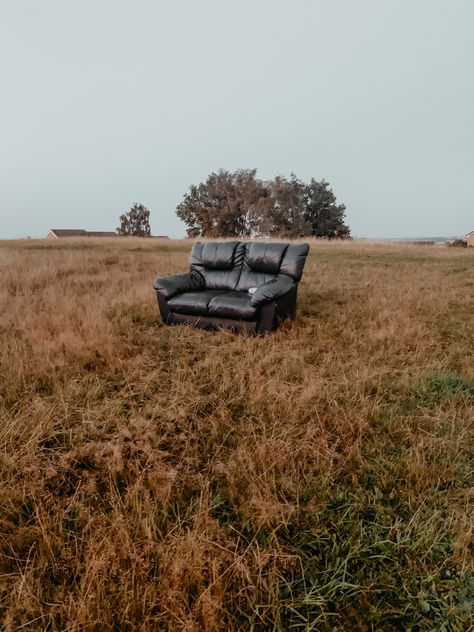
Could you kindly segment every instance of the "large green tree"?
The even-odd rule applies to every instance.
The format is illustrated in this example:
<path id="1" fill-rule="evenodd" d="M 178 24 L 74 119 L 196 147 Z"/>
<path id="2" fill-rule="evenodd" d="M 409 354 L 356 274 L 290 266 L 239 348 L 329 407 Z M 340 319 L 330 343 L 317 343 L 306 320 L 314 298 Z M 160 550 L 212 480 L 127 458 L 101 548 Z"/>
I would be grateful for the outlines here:
<path id="1" fill-rule="evenodd" d="M 210 174 L 205 182 L 196 186 L 192 185 L 177 209 L 177 215 L 187 226 L 187 234 L 191 237 L 203 236 L 216 238 L 227 237 L 265 236 L 300 237 L 311 235 L 328 238 L 347 237 L 351 234 L 345 222 L 345 205 L 336 205 L 336 199 L 327 182 L 312 179 L 309 184 L 305 184 L 292 173 L 289 179 L 279 176 L 269 181 L 262 181 L 256 177 L 256 169 L 241 169 L 233 172 L 222 170 Z"/>
<path id="2" fill-rule="evenodd" d="M 350 235 L 350 230 L 345 221 L 345 210 L 346 208 L 344 204 L 338 204 L 335 196 L 327 181 L 311 179 L 310 183 L 303 186 L 303 200 L 302 213 L 305 220 L 310 226 L 310 234 L 317 237 L 334 238 L 348 238 Z"/>
<path id="3" fill-rule="evenodd" d="M 254 223 L 256 235 L 291 237 L 295 238 L 310 234 L 310 226 L 306 221 L 302 213 L 304 198 L 304 186 L 293 173 L 289 180 L 281 176 L 265 183 L 266 195 L 260 198 L 258 205 L 259 211 Z"/>
<path id="4" fill-rule="evenodd" d="M 149 221 L 150 215 L 150 211 L 142 204 L 135 203 L 133 207 L 126 213 L 120 216 L 120 225 L 116 230 L 117 234 L 125 236 L 132 236 L 151 237 L 151 229 Z"/>
<path id="5" fill-rule="evenodd" d="M 223 170 L 210 174 L 205 182 L 197 186 L 192 185 L 182 201 L 177 208 L 177 216 L 188 226 L 187 230 L 188 236 L 229 237 L 237 237 L 248 236 L 252 233 L 257 202 L 264 193 L 262 184 L 256 177 L 256 169 L 240 170 L 233 173 Z"/>

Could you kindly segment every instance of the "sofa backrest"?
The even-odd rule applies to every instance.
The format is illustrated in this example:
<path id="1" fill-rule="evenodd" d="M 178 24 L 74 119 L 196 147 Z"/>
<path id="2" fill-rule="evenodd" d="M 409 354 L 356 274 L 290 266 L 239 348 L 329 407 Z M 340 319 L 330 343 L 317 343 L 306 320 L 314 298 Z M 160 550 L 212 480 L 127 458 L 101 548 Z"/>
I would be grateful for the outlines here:
<path id="1" fill-rule="evenodd" d="M 288 247 L 288 243 L 277 243 L 249 242 L 245 244 L 245 251 L 241 274 L 237 286 L 237 291 L 248 291 L 249 288 L 261 285 L 276 278 L 280 271 L 280 266 L 284 255 Z"/>
<path id="2" fill-rule="evenodd" d="M 203 275 L 208 289 L 227 290 L 235 290 L 241 271 L 245 248 L 245 244 L 238 241 L 226 241 L 224 242 L 196 242 L 193 246 L 191 253 L 190 264 L 190 269 L 199 271 Z"/>
<path id="3" fill-rule="evenodd" d="M 300 281 L 309 248 L 309 244 L 291 244 L 280 242 L 248 242 L 227 241 L 223 242 L 196 242 L 193 246 L 191 254 L 190 265 L 191 270 L 196 270 L 203 274 L 208 289 L 223 289 L 245 291 L 252 287 L 257 287 L 276 278 L 279 274 L 285 274 L 293 278 L 296 283 Z"/>
<path id="4" fill-rule="evenodd" d="M 301 279 L 307 256 L 309 252 L 309 244 L 305 243 L 301 243 L 297 244 L 289 244 L 280 266 L 280 274 L 285 274 L 292 277 L 298 283 Z"/>

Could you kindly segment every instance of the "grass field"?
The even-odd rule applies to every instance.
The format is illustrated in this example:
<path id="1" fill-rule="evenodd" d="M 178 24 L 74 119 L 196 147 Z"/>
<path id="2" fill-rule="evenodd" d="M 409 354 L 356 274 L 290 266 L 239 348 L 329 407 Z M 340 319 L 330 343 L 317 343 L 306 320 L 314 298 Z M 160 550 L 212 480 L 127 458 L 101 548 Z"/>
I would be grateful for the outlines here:
<path id="1" fill-rule="evenodd" d="M 297 320 L 266 338 L 161 325 L 151 282 L 155 276 L 186 270 L 190 243 L 116 239 L 99 242 L 87 240 L 0 242 L 0 620 L 4 631 L 259 631 L 462 631 L 474 629 L 473 518 L 474 448 L 474 251 L 413 246 L 314 242 L 299 291 Z"/>

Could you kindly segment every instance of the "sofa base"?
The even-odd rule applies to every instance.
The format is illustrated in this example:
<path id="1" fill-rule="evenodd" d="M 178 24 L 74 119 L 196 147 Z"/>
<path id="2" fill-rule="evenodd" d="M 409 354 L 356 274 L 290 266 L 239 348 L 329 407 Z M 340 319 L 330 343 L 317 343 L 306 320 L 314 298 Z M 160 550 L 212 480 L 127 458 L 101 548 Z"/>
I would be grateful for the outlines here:
<path id="1" fill-rule="evenodd" d="M 250 331 L 254 333 L 263 333 L 273 331 L 277 329 L 281 321 L 288 318 L 294 320 L 296 309 L 297 289 L 294 288 L 275 301 L 268 302 L 263 304 L 258 311 L 258 321 L 253 321 L 237 320 L 233 319 L 207 316 L 198 316 L 189 314 L 181 314 L 171 311 L 165 298 L 159 291 L 156 291 L 157 299 L 160 312 L 163 322 L 167 325 L 171 325 L 186 324 L 206 329 L 216 329 L 223 328 L 230 329 L 234 331 Z"/>
<path id="2" fill-rule="evenodd" d="M 255 332 L 257 331 L 257 321 L 247 321 L 205 316 L 200 316 L 180 314 L 174 312 L 170 312 L 166 324 L 170 325 L 181 324 L 187 324 L 205 329 L 215 329 L 224 328 L 236 331 L 245 330 Z"/>

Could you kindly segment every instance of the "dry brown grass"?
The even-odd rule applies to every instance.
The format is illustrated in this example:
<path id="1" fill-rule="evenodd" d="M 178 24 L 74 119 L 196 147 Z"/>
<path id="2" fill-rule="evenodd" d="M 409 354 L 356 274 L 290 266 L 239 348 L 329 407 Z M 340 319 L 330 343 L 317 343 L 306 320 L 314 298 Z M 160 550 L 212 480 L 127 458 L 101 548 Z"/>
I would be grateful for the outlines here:
<path id="1" fill-rule="evenodd" d="M 206 332 L 186 327 L 165 328 L 158 319 L 152 285 L 153 277 L 186 269 L 190 243 L 130 240 L 66 241 L 52 242 L 3 242 L 0 247 L 0 617 L 4 630 L 98 631 L 373 630 L 452 631 L 473 629 L 473 564 L 474 252 L 411 246 L 314 243 L 300 289 L 298 321 L 267 337 Z"/>

